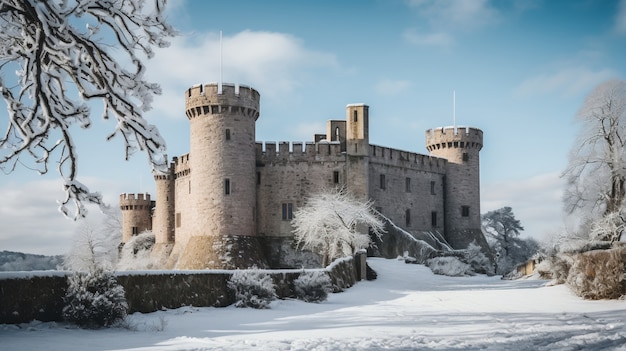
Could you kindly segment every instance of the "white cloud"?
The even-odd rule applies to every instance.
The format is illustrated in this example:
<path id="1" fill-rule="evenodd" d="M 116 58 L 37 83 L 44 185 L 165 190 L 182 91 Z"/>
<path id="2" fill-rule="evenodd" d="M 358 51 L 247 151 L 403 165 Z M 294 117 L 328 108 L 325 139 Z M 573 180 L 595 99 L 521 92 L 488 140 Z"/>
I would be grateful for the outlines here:
<path id="1" fill-rule="evenodd" d="M 454 38 L 449 34 L 444 32 L 430 33 L 420 33 L 414 28 L 410 28 L 404 32 L 404 37 L 406 41 L 414 45 L 423 46 L 433 46 L 442 47 L 446 48 L 454 44 Z"/>
<path id="2" fill-rule="evenodd" d="M 380 94 L 388 95 L 393 94 L 399 94 L 405 91 L 410 88 L 412 82 L 405 80 L 393 80 L 385 79 L 378 82 L 375 88 L 376 91 Z"/>
<path id="3" fill-rule="evenodd" d="M 224 35 L 222 39 L 222 69 L 224 82 L 239 83 L 252 86 L 263 92 L 265 97 L 278 96 L 291 93 L 298 87 L 306 73 L 317 68 L 338 68 L 334 54 L 307 49 L 299 38 L 287 34 L 271 32 L 256 32 L 246 30 L 231 36 Z M 163 95 L 155 100 L 153 107 L 158 114 L 170 117 L 183 117 L 183 93 L 192 85 L 200 83 L 217 82 L 220 76 L 220 46 L 219 33 L 195 33 L 191 35 L 185 35 L 174 38 L 169 48 L 159 50 L 154 58 L 147 62 L 149 79 L 158 82 L 163 89 Z"/>
<path id="4" fill-rule="evenodd" d="M 619 74 L 610 69 L 603 69 L 596 71 L 581 66 L 575 67 L 565 68 L 555 72 L 536 76 L 525 80 L 515 89 L 515 94 L 520 97 L 527 97 L 548 94 L 558 94 L 562 96 L 569 97 L 584 93 L 588 91 L 603 81 L 613 78 Z"/>
<path id="5" fill-rule="evenodd" d="M 537 175 L 528 179 L 497 182 L 483 185 L 481 191 L 481 212 L 485 213 L 506 206 L 511 207 L 516 217 L 525 228 L 523 234 L 540 239 L 547 233 L 557 230 L 563 226 L 564 218 L 562 203 L 562 197 L 564 186 L 564 181 L 558 172 Z"/>
<path id="6" fill-rule="evenodd" d="M 617 11 L 615 19 L 615 27 L 614 25 L 615 32 L 621 35 L 626 35 L 626 0 L 621 0 L 618 5 Z"/>

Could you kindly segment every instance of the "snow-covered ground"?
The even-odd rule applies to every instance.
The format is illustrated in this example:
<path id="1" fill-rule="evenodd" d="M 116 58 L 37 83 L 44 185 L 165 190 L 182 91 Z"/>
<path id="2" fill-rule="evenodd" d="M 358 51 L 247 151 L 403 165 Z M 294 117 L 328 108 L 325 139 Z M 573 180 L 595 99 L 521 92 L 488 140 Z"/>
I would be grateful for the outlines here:
<path id="1" fill-rule="evenodd" d="M 0 325 L 0 349 L 5 350 L 327 350 L 614 350 L 626 350 L 626 301 L 584 301 L 575 296 L 564 286 L 545 286 L 546 281 L 534 280 L 503 281 L 495 277 L 484 276 L 455 278 L 433 275 L 428 268 L 420 265 L 409 265 L 397 260 L 367 259 L 379 275 L 376 281 L 362 282 L 342 293 L 332 294 L 325 303 L 309 304 L 294 300 L 281 300 L 273 302 L 269 310 L 240 309 L 235 307 L 219 308 L 199 308 L 189 307 L 147 314 L 135 314 L 129 317 L 130 329 L 81 330 L 64 324 L 35 322 L 21 325 Z"/>

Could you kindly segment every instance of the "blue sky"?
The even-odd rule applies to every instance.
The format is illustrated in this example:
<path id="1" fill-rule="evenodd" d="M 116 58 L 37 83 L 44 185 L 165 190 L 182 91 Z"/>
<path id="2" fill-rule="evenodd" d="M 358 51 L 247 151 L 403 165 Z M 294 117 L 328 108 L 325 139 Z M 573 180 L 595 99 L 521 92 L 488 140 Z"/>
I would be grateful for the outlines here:
<path id="1" fill-rule="evenodd" d="M 169 48 L 158 51 L 156 57 L 148 62 L 150 80 L 160 83 L 163 91 L 145 117 L 159 128 L 168 145 L 168 155 L 175 156 L 189 152 L 188 121 L 184 114 L 183 92 L 191 85 L 219 80 L 219 31 L 223 32 L 223 81 L 251 85 L 261 93 L 261 115 L 257 122 L 257 141 L 310 141 L 314 133 L 325 132 L 325 120 L 345 118 L 345 105 L 364 102 L 370 106 L 370 143 L 426 154 L 424 130 L 453 124 L 453 92 L 456 92 L 456 124 L 481 128 L 484 132 L 484 146 L 481 156 L 481 213 L 509 205 L 526 229 L 523 235 L 541 238 L 564 227 L 561 174 L 579 128 L 573 121 L 586 96 L 596 85 L 609 79 L 626 79 L 626 0 L 578 1 L 537 0 L 515 1 L 466 0 L 258 1 L 195 1 L 170 1 L 168 17 L 181 33 Z M 62 199 L 61 182 L 55 173 L 40 177 L 23 166 L 0 179 L 0 249 L 57 255 L 68 251 L 77 225 L 58 214 L 56 200 Z M 77 130 L 80 179 L 115 206 L 121 192 L 153 192 L 154 185 L 146 157 L 138 153 L 125 162 L 121 138 L 104 141 L 115 125 L 109 121 L 100 121 L 96 112 L 91 130 Z M 91 207 L 90 220 L 97 223 L 100 218 L 96 207 Z"/>

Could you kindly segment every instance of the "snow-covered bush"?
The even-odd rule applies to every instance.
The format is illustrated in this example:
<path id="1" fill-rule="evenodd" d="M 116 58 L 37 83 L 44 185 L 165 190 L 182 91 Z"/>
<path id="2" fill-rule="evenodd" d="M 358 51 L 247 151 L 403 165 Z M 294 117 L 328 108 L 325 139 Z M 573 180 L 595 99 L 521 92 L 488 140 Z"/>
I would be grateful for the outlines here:
<path id="1" fill-rule="evenodd" d="M 490 259 L 486 256 L 482 250 L 482 248 L 473 241 L 469 245 L 465 251 L 465 259 L 467 263 L 469 263 L 473 271 L 477 273 L 484 274 L 493 274 L 494 268 Z"/>
<path id="2" fill-rule="evenodd" d="M 567 284 L 574 293 L 581 297 L 594 300 L 601 299 L 610 299 L 619 298 L 623 293 L 622 283 L 624 276 L 624 262 L 621 250 L 605 250 L 601 251 L 593 251 L 576 255 L 575 260 L 569 272 L 567 279 Z"/>
<path id="3" fill-rule="evenodd" d="M 257 270 L 236 270 L 228 281 L 228 288 L 235 292 L 235 307 L 250 307 L 258 309 L 262 309 L 269 308 L 269 304 L 276 299 L 276 294 L 274 284 L 270 275 Z"/>
<path id="4" fill-rule="evenodd" d="M 75 273 L 68 278 L 68 287 L 64 299 L 65 305 L 62 311 L 64 319 L 69 322 L 74 323 L 81 327 L 89 327 L 89 328 L 110 326 L 116 323 L 123 321 L 127 314 L 128 306 L 125 297 L 125 293 L 123 287 L 119 285 L 112 273 L 98 267 L 93 270 L 86 273 Z"/>
<path id="5" fill-rule="evenodd" d="M 155 243 L 155 235 L 150 231 L 146 231 L 138 235 L 132 237 L 129 241 L 125 243 L 121 250 L 119 260 L 116 267 L 119 270 L 136 270 L 159 269 L 163 268 L 164 263 L 151 255 L 153 247 Z"/>
<path id="6" fill-rule="evenodd" d="M 321 302 L 326 300 L 328 296 L 328 293 L 332 291 L 332 283 L 327 273 L 323 271 L 314 271 L 312 272 L 303 272 L 298 278 L 294 280 L 294 290 L 297 298 L 306 302 Z"/>
<path id="7" fill-rule="evenodd" d="M 566 281 L 573 261 L 572 257 L 566 254 L 556 254 L 543 259 L 536 267 L 536 271 L 542 279 L 551 279 L 553 284 L 564 284 Z"/>
<path id="8" fill-rule="evenodd" d="M 426 264 L 431 270 L 435 274 L 450 276 L 460 276 L 473 275 L 474 273 L 471 266 L 468 264 L 463 262 L 455 257 L 449 256 L 447 257 L 436 257 L 432 259 L 427 260 Z"/>

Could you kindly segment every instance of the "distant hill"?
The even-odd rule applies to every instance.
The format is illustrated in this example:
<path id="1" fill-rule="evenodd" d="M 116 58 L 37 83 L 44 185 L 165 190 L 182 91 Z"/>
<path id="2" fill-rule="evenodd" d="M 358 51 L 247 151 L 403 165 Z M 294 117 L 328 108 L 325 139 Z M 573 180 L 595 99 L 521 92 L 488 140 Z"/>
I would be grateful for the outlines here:
<path id="1" fill-rule="evenodd" d="M 22 271 L 45 270 L 56 270 L 63 262 L 64 258 L 62 255 L 52 256 L 30 254 L 18 252 L 6 251 L 0 251 L 0 271 Z"/>

